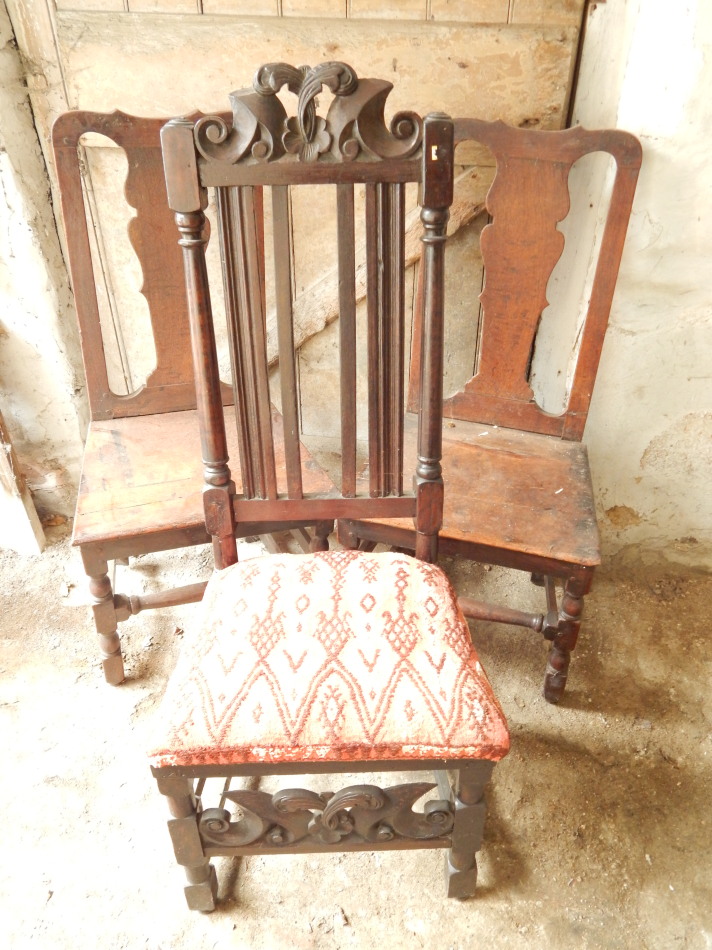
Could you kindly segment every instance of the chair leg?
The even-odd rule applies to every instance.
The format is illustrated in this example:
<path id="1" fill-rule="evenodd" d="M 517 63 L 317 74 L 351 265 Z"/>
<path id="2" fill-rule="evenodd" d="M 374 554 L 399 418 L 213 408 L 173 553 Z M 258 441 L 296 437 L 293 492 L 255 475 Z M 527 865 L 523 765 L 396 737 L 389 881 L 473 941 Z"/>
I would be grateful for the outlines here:
<path id="1" fill-rule="evenodd" d="M 553 638 L 548 657 L 543 691 L 545 699 L 551 703 L 558 703 L 563 695 L 566 685 L 571 653 L 575 648 L 581 624 L 581 618 L 583 610 L 584 582 L 576 578 L 569 578 L 565 584 L 560 606 L 558 629 Z"/>
<path id="2" fill-rule="evenodd" d="M 117 685 L 124 681 L 125 675 L 119 635 L 117 629 L 117 622 L 112 585 L 108 573 L 108 562 L 102 557 L 96 555 L 82 547 L 81 553 L 86 573 L 89 577 L 89 587 L 93 602 L 92 607 L 101 653 L 103 670 L 106 681 L 112 685 Z"/>
<path id="3" fill-rule="evenodd" d="M 486 813 L 486 805 L 484 799 L 484 790 L 495 764 L 487 761 L 473 762 L 458 770 L 454 799 L 455 813 L 451 847 L 446 856 L 445 871 L 448 897 L 464 899 L 474 896 L 478 873 L 476 854 L 481 845 Z"/>
<path id="4" fill-rule="evenodd" d="M 166 796 L 172 817 L 168 824 L 177 863 L 183 867 L 188 882 L 184 889 L 185 896 L 189 909 L 207 913 L 215 910 L 217 893 L 217 878 L 215 868 L 204 854 L 199 832 L 197 804 L 191 780 L 177 776 L 172 776 L 167 780 L 159 780 L 159 790 Z"/>
<path id="5" fill-rule="evenodd" d="M 337 523 L 337 538 L 342 547 L 346 549 L 356 550 L 359 546 L 359 538 L 357 533 L 350 522 L 339 520 Z"/>
<path id="6" fill-rule="evenodd" d="M 310 543 L 310 552 L 329 551 L 329 544 L 328 539 L 334 528 L 334 521 L 326 521 L 324 522 L 317 522 L 314 527 L 314 533 Z"/>

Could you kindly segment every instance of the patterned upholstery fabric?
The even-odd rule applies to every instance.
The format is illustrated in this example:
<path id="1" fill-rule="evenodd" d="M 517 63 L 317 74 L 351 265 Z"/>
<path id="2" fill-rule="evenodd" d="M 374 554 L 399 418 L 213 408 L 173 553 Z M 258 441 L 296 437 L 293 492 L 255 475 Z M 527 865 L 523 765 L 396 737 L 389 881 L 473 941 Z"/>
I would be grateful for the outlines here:
<path id="1" fill-rule="evenodd" d="M 449 581 L 440 568 L 404 555 L 343 551 L 303 555 L 275 555 L 236 564 L 214 575 L 204 597 L 202 622 L 187 640 L 159 713 L 159 729 L 150 754 L 153 766 L 394 759 L 465 758 L 498 760 L 508 752 L 509 738 L 505 719 L 482 669 Z"/>

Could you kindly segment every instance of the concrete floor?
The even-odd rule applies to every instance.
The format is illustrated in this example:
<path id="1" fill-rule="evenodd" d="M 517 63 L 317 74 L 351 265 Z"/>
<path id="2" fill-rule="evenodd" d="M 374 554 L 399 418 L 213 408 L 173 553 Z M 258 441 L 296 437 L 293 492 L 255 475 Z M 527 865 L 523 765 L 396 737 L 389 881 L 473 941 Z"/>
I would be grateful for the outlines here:
<path id="1" fill-rule="evenodd" d="M 477 899 L 461 903 L 442 898 L 442 853 L 430 852 L 292 857 L 219 862 L 221 906 L 213 915 L 190 914 L 183 905 L 182 876 L 173 863 L 162 800 L 155 790 L 143 756 L 144 733 L 179 649 L 181 631 L 195 618 L 196 605 L 139 616 L 123 626 L 129 678 L 119 689 L 105 686 L 99 673 L 81 566 L 64 529 L 51 529 L 51 545 L 40 559 L 0 555 L 0 728 L 4 746 L 2 784 L 6 799 L 0 883 L 0 946 L 10 948 L 279 948 L 509 948 L 712 948 L 712 810 L 712 709 L 708 636 L 712 576 L 641 564 L 633 554 L 605 567 L 592 593 L 566 699 L 558 708 L 547 705 L 540 696 L 545 654 L 539 636 L 502 626 L 475 625 L 473 637 L 510 722 L 513 751 L 494 773 Z M 206 550 L 140 558 L 120 571 L 119 589 L 137 590 L 191 581 L 210 572 Z M 524 576 L 452 561 L 446 565 L 461 592 L 539 609 L 539 593 Z"/>

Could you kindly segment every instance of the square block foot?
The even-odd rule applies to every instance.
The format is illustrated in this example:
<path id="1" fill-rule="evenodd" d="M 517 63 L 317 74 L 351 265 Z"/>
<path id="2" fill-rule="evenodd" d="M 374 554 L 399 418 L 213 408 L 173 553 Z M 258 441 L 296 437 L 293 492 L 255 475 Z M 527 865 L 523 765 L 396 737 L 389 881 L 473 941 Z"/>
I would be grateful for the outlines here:
<path id="1" fill-rule="evenodd" d="M 184 889 L 184 891 L 189 910 L 205 913 L 209 913 L 215 910 L 216 905 L 217 887 L 217 878 L 215 869 L 211 864 L 209 878 L 207 881 L 196 884 L 187 885 Z"/>
<path id="2" fill-rule="evenodd" d="M 102 666 L 105 679 L 108 684 L 113 685 L 119 685 L 125 680 L 125 674 L 122 656 L 120 652 L 102 659 Z"/>
<path id="3" fill-rule="evenodd" d="M 447 891 L 447 897 L 463 900 L 473 897 L 475 894 L 478 872 L 476 860 L 473 859 L 473 866 L 466 870 L 459 870 L 453 867 L 449 860 L 449 856 L 446 856 L 445 867 L 445 871 Z"/>

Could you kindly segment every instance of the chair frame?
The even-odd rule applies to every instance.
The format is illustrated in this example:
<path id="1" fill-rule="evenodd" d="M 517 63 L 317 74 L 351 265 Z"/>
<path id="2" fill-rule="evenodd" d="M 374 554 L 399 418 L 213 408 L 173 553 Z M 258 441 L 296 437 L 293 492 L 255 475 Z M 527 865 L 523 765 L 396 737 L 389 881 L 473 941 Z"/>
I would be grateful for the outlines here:
<path id="1" fill-rule="evenodd" d="M 383 840 L 362 841 L 342 840 L 335 826 L 334 841 L 320 841 L 315 835 L 294 844 L 285 844 L 286 830 L 274 825 L 275 801 L 265 794 L 262 802 L 264 829 L 260 840 L 247 845 L 233 843 L 243 836 L 238 823 L 230 822 L 229 812 L 221 807 L 204 809 L 200 797 L 203 782 L 210 778 L 249 777 L 266 774 L 281 776 L 312 774 L 349 774 L 361 772 L 406 772 L 414 770 L 414 760 L 352 762 L 341 768 L 335 763 L 304 763 L 288 766 L 262 766 L 178 768 L 152 769 L 159 791 L 164 795 L 171 815 L 168 826 L 177 864 L 183 868 L 187 882 L 184 891 L 189 910 L 214 911 L 219 886 L 211 857 L 425 849 L 446 849 L 445 878 L 448 897 L 464 899 L 474 896 L 478 875 L 476 853 L 481 849 L 486 814 L 485 789 L 496 763 L 486 761 L 438 760 L 418 760 L 418 770 L 434 773 L 436 783 L 421 783 L 389 789 L 371 785 L 352 785 L 335 793 L 321 792 L 322 805 L 305 789 L 289 789 L 281 794 L 282 813 L 301 811 L 319 819 L 331 800 L 333 812 L 340 807 L 373 809 L 373 799 L 403 805 L 398 792 L 406 787 L 409 801 L 437 786 L 440 799 L 433 802 L 423 818 L 414 813 L 409 836 L 383 831 Z M 254 792 L 226 792 L 224 798 L 258 811 Z M 456 773 L 455 785 L 450 782 L 448 771 Z"/>
<path id="2" fill-rule="evenodd" d="M 532 552 L 484 537 L 473 523 L 471 537 L 451 533 L 446 519 L 440 537 L 440 553 L 531 572 L 533 582 L 546 588 L 546 613 L 535 613 L 463 598 L 461 603 L 466 615 L 474 619 L 517 625 L 539 632 L 551 643 L 544 681 L 544 695 L 547 702 L 558 703 L 565 691 L 570 661 L 580 631 L 584 597 L 590 591 L 600 555 L 586 449 L 581 444 L 612 301 L 641 160 L 641 145 L 631 134 L 618 130 L 590 131 L 578 128 L 554 132 L 516 129 L 499 122 L 462 118 L 454 119 L 455 142 L 474 141 L 490 148 L 497 162 L 497 175 L 485 203 L 492 220 L 481 236 L 487 276 L 481 297 L 488 345 L 479 349 L 477 371 L 461 390 L 444 401 L 444 418 L 481 424 L 468 440 L 488 433 L 486 426 L 521 430 L 559 441 L 555 457 L 577 472 L 580 487 L 588 485 L 578 509 L 566 498 L 559 508 L 567 530 L 580 518 L 596 533 L 596 545 L 579 545 L 575 558 Z M 568 213 L 569 205 L 565 184 L 572 164 L 584 155 L 598 151 L 610 154 L 617 163 L 611 200 L 567 402 L 562 414 L 547 413 L 536 404 L 526 375 L 540 315 L 546 304 L 546 283 L 563 249 L 563 238 L 554 225 Z M 516 191 L 533 174 L 543 195 L 559 194 L 559 203 L 546 240 L 539 240 L 540 222 L 525 210 L 518 225 L 511 220 L 503 225 L 497 210 L 506 215 L 506 191 L 509 185 Z M 412 530 L 392 523 L 339 521 L 339 539 L 344 546 L 372 550 L 378 542 L 406 550 L 413 548 Z M 518 273 L 515 255 L 523 246 L 529 249 L 525 265 L 532 273 L 536 292 L 523 303 L 517 296 Z M 458 448 L 458 430 L 452 432 L 445 422 L 444 455 L 446 465 L 467 465 Z M 533 465 L 550 451 L 540 437 L 538 444 L 514 450 L 531 453 Z M 419 380 L 411 374 L 409 393 L 409 409 L 417 403 Z M 515 317 L 510 313 L 509 296 L 523 308 Z M 532 159 L 547 153 L 532 172 Z M 562 596 L 557 599 L 556 580 L 563 584 Z M 417 365 L 418 352 L 414 350 L 411 358 Z"/>
<path id="3" fill-rule="evenodd" d="M 332 63 L 299 71 L 282 63 L 265 65 L 256 74 L 254 89 L 231 94 L 235 119 L 232 129 L 218 119 L 172 120 L 162 131 L 169 203 L 175 213 L 184 255 L 204 459 L 206 526 L 213 539 L 218 569 L 236 562 L 234 531 L 241 519 L 266 510 L 266 517 L 356 517 L 372 513 L 414 517 L 416 558 L 435 561 L 444 495 L 440 463 L 442 435 L 443 258 L 453 179 L 453 121 L 439 113 L 427 116 L 411 146 L 383 128 L 383 103 L 392 85 L 378 80 L 358 80 L 346 64 Z M 241 324 L 259 336 L 261 296 L 249 290 L 258 283 L 250 187 L 274 185 L 276 255 L 284 249 L 284 198 L 288 184 L 323 182 L 337 185 L 339 225 L 353 223 L 352 184 L 421 180 L 424 262 L 423 346 L 420 356 L 420 405 L 417 461 L 412 495 L 405 495 L 398 471 L 403 466 L 401 423 L 404 401 L 397 341 L 386 340 L 386 323 L 375 321 L 379 342 L 369 353 L 370 375 L 378 378 L 375 395 L 370 394 L 370 497 L 357 493 L 354 378 L 348 365 L 342 368 L 341 391 L 345 404 L 341 495 L 304 498 L 298 476 L 299 460 L 292 430 L 294 367 L 281 351 L 287 468 L 294 471 L 285 495 L 270 489 L 235 492 L 228 463 L 205 260 L 204 212 L 209 185 L 242 191 L 225 197 L 224 256 L 230 257 L 230 236 L 245 249 L 244 280 L 236 290 L 225 280 L 239 337 Z M 169 826 L 177 859 L 187 874 L 186 898 L 191 909 L 213 910 L 218 885 L 210 861 L 212 856 L 436 847 L 448 849 L 448 895 L 468 898 L 474 891 L 485 810 L 482 792 L 495 764 L 489 760 L 400 760 L 151 767 L 173 816 Z M 249 791 L 224 791 L 220 809 L 204 809 L 200 798 L 205 779 L 216 777 L 412 770 L 436 771 L 441 798 L 419 816 L 409 808 L 433 783 L 389 789 L 355 785 L 332 795 L 291 788 L 272 797 Z M 354 818 L 361 809 L 408 814 L 405 831 L 383 824 L 375 840 L 362 840 L 338 823 L 346 807 Z M 308 152 L 319 124 L 309 105 L 324 83 L 337 94 L 326 121 L 334 158 Z M 281 158 L 292 125 L 271 98 L 284 85 L 299 96 L 301 141 L 291 142 L 300 159 Z M 394 253 L 398 267 L 398 239 L 391 241 L 394 227 L 402 227 L 404 214 L 381 192 L 379 243 L 384 242 L 382 262 Z M 373 276 L 379 290 L 369 289 L 371 310 L 379 314 L 399 305 L 397 288 L 381 282 L 379 258 L 372 253 Z M 354 360 L 353 322 L 356 302 L 342 281 L 340 341 Z M 251 372 L 265 372 L 258 359 L 243 338 L 233 354 L 237 359 L 236 392 Z M 277 277 L 278 319 L 288 343 L 292 340 L 290 279 Z M 306 812 L 310 817 L 310 834 L 289 846 L 278 816 Z M 246 818 L 233 822 L 222 806 L 226 798 L 244 806 L 263 821 L 256 835 L 245 832 Z M 339 253 L 347 276 L 353 276 L 353 234 L 339 228 Z M 390 126 L 419 130 L 419 118 L 401 113 Z M 250 412 L 239 422 L 248 428 L 258 422 L 259 412 Z M 448 784 L 447 769 L 459 773 L 454 789 Z M 368 142 L 380 160 L 369 157 Z"/>
<path id="4" fill-rule="evenodd" d="M 174 243 L 175 223 L 166 201 L 160 131 L 168 119 L 131 116 L 118 110 L 111 113 L 73 111 L 61 115 L 53 125 L 52 137 L 65 229 L 69 267 L 77 312 L 90 413 L 88 445 L 93 435 L 113 438 L 113 429 L 118 430 L 118 438 L 139 438 L 140 418 L 176 413 L 186 420 L 176 430 L 183 439 L 197 432 L 195 383 L 180 250 Z M 79 151 L 82 135 L 96 133 L 115 143 L 125 152 L 128 168 L 124 189 L 128 205 L 137 211 L 129 226 L 129 238 L 140 264 L 143 277 L 141 292 L 146 299 L 156 351 L 156 365 L 143 386 L 131 394 L 119 395 L 110 390 L 82 178 L 84 171 Z M 199 602 L 207 585 L 204 581 L 141 596 L 114 593 L 112 563 L 127 563 L 129 557 L 211 543 L 203 519 L 176 511 L 173 525 L 158 529 L 149 517 L 129 531 L 120 525 L 85 527 L 78 508 L 73 543 L 78 546 L 88 579 L 105 680 L 114 686 L 122 682 L 125 676 L 118 624 L 145 610 Z M 281 549 L 271 534 L 296 527 L 292 534 L 303 550 L 322 547 L 331 524 L 318 525 L 316 541 L 305 533 L 304 525 L 244 523 L 237 537 L 259 536 L 272 552 Z M 222 384 L 221 397 L 225 406 L 233 403 L 232 387 Z M 87 471 L 83 469 L 80 504 Z M 195 483 L 196 495 L 200 490 L 199 475 Z"/>

